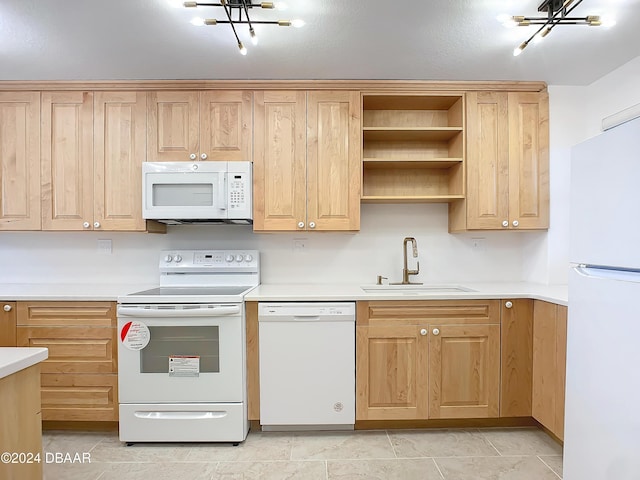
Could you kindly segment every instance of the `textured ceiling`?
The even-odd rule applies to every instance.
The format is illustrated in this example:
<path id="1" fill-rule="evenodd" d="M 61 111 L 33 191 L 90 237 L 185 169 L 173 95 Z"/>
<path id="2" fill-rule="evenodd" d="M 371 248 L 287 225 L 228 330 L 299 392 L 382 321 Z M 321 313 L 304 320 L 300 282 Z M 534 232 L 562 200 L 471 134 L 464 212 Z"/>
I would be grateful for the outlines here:
<path id="1" fill-rule="evenodd" d="M 518 58 L 512 55 L 513 49 L 530 35 L 534 27 L 505 28 L 495 18 L 500 14 L 537 15 L 538 0 L 408 0 L 404 2 L 376 0 L 285 0 L 290 8 L 285 12 L 255 9 L 252 19 L 303 18 L 307 25 L 301 29 L 258 25 L 259 46 L 252 46 L 245 28 L 239 32 L 249 52 L 245 57 L 239 53 L 229 25 L 194 27 L 188 22 L 194 16 L 224 18 L 220 7 L 190 9 L 173 7 L 169 0 L 0 0 L 0 80 L 237 79 L 413 79 L 436 80 L 538 80 L 557 85 L 587 85 L 640 54 L 640 0 L 585 0 L 574 11 L 574 15 L 611 14 L 618 22 L 613 28 L 578 26 L 558 26 L 541 45 L 531 45 Z"/>

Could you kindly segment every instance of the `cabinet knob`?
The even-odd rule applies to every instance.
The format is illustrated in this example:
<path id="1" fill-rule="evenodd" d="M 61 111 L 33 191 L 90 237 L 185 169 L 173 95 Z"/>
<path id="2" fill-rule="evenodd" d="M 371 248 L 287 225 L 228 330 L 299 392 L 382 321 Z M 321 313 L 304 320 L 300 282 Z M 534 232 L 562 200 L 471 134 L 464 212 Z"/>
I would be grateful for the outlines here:
<path id="1" fill-rule="evenodd" d="M 95 221 L 93 225 L 95 229 L 100 228 L 100 226 L 101 226 L 99 222 Z"/>
<path id="2" fill-rule="evenodd" d="M 513 303 L 511 301 L 507 301 L 506 303 L 505 301 L 505 307 L 510 309 L 511 308 L 513 307 Z"/>
<path id="3" fill-rule="evenodd" d="M 514 227 L 518 227 L 519 226 L 519 222 L 518 220 L 514 220 L 512 223 L 512 224 Z"/>
<path id="4" fill-rule="evenodd" d="M 202 153 L 200 156 L 200 157 L 202 160 L 206 160 L 207 159 L 207 155 L 206 153 Z"/>
<path id="5" fill-rule="evenodd" d="M 12 310 L 12 306 L 7 304 L 5 306 L 4 304 L 3 310 L 6 312 L 10 312 Z"/>
<path id="6" fill-rule="evenodd" d="M 189 157 L 191 160 L 195 160 L 197 159 L 197 155 L 194 153 L 193 153 L 189 155 Z"/>
<path id="7" fill-rule="evenodd" d="M 432 332 L 434 336 L 435 334 L 436 336 L 439 335 L 440 331 L 438 328 L 434 328 Z"/>
<path id="8" fill-rule="evenodd" d="M 507 227 L 509 226 L 509 222 L 506 220 L 505 219 L 502 223 L 502 226 L 506 228 Z"/>
<path id="9" fill-rule="evenodd" d="M 88 222 L 84 222 L 83 224 L 83 228 L 88 229 L 90 227 L 90 223 Z"/>
<path id="10" fill-rule="evenodd" d="M 424 329 L 424 328 L 420 330 L 420 335 L 424 336 L 427 335 L 428 331 L 427 333 L 427 329 Z"/>
<path id="11" fill-rule="evenodd" d="M 313 222 L 313 221 L 309 223 L 309 227 L 313 229 L 313 227 L 314 229 L 316 225 L 315 222 Z"/>
<path id="12" fill-rule="evenodd" d="M 305 225 L 304 222 L 299 222 L 297 226 L 299 227 L 297 228 L 304 228 Z"/>

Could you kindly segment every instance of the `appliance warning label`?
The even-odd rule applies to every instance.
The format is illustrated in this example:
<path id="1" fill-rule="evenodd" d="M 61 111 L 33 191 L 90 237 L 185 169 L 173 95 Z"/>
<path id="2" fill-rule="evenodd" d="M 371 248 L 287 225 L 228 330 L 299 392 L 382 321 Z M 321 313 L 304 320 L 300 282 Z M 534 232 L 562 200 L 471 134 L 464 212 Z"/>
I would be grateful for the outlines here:
<path id="1" fill-rule="evenodd" d="M 169 358 L 169 376 L 180 377 L 198 377 L 200 369 L 199 367 L 200 357 L 198 356 L 172 355 Z"/>
<path id="2" fill-rule="evenodd" d="M 141 350 L 147 346 L 150 340 L 150 332 L 148 327 L 144 323 L 137 321 L 130 321 L 123 325 L 122 329 L 120 331 L 120 339 L 123 345 L 127 348 L 134 351 Z"/>

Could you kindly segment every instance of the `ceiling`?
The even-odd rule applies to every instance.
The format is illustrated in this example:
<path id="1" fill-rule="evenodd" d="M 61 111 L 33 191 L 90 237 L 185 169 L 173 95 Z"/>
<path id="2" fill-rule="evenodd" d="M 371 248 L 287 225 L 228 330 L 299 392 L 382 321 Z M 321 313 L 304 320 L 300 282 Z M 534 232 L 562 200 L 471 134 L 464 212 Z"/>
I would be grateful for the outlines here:
<path id="1" fill-rule="evenodd" d="M 585 0 L 573 11 L 574 15 L 610 14 L 618 21 L 615 27 L 557 26 L 541 45 L 530 45 L 518 58 L 512 55 L 513 49 L 534 32 L 535 27 L 504 28 L 496 18 L 500 14 L 536 16 L 539 0 L 407 0 L 403 2 L 384 0 L 287 0 L 288 11 L 254 9 L 251 19 L 303 18 L 307 25 L 301 28 L 256 25 L 260 45 L 252 46 L 245 26 L 238 31 L 249 53 L 241 56 L 229 25 L 195 27 L 189 23 L 194 16 L 222 19 L 225 14 L 220 7 L 177 8 L 168 0 L 1 0 L 0 5 L 0 80 L 118 80 L 141 79 L 414 79 L 433 80 L 534 80 L 556 85 L 587 85 L 640 54 L 640 0 Z"/>

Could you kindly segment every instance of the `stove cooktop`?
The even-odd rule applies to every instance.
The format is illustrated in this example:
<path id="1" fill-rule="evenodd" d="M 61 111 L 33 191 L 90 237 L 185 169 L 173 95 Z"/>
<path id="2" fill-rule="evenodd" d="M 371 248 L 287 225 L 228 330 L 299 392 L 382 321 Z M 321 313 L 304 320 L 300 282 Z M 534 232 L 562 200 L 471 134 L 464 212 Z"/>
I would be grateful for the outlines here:
<path id="1" fill-rule="evenodd" d="M 253 287 L 247 286 L 222 286 L 200 287 L 172 287 L 164 286 L 131 294 L 128 296 L 203 296 L 210 297 L 234 295 L 241 295 Z"/>

